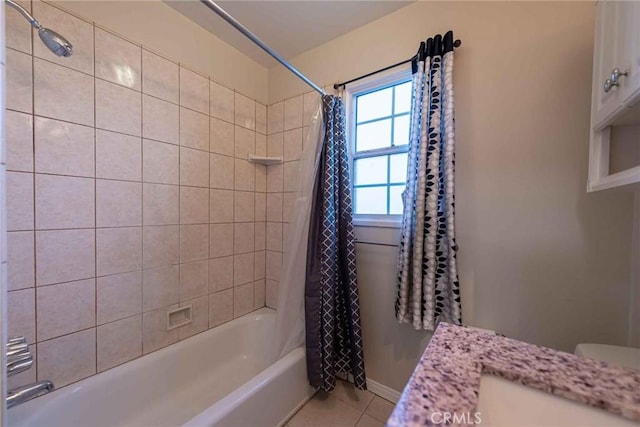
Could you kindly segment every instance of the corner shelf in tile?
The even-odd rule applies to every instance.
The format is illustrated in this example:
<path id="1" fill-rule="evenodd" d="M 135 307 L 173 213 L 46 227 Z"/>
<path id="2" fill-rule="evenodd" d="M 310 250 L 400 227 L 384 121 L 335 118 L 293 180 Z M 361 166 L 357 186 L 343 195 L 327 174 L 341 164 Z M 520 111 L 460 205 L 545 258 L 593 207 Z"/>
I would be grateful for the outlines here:
<path id="1" fill-rule="evenodd" d="M 252 155 L 250 154 L 248 158 L 249 162 L 255 163 L 268 166 L 268 165 L 279 164 L 283 162 L 283 161 L 282 157 L 272 157 L 260 156 Z"/>

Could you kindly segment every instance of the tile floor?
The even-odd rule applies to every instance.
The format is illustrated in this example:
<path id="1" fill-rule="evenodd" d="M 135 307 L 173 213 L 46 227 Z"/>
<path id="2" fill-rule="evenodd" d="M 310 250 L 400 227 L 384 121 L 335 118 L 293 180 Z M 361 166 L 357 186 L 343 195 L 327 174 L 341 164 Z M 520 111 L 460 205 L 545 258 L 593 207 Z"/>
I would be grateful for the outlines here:
<path id="1" fill-rule="evenodd" d="M 391 413 L 395 405 L 388 401 L 368 391 L 361 391 L 356 389 L 350 384 L 343 381 L 338 381 L 334 390 L 329 393 L 319 392 L 296 413 L 287 423 L 285 427 L 312 427 L 316 426 L 331 427 L 383 427 Z"/>

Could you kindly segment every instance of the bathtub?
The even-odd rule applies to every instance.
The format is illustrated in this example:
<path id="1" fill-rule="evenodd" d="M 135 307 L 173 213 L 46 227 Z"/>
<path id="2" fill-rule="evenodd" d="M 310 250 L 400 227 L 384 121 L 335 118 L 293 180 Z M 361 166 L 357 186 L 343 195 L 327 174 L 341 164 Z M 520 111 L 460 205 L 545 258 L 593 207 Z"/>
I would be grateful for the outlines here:
<path id="1" fill-rule="evenodd" d="M 276 321 L 275 311 L 264 308 L 165 348 L 18 406 L 8 411 L 8 426 L 80 426 L 84 427 L 113 426 L 198 426 L 280 426 L 314 394 L 307 381 L 304 348 L 298 348 L 279 360 L 275 360 L 272 342 Z"/>

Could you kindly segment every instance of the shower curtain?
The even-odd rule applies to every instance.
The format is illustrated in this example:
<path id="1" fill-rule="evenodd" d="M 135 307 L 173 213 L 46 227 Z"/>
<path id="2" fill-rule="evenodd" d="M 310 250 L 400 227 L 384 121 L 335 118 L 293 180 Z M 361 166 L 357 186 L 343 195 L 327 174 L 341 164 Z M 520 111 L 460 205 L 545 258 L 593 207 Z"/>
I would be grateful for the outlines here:
<path id="1" fill-rule="evenodd" d="M 453 34 L 450 30 L 443 38 L 439 35 L 422 45 L 417 70 L 413 77 L 413 94 L 407 176 L 407 183 L 403 196 L 404 205 L 401 241 L 398 260 L 397 296 L 395 306 L 396 319 L 402 323 L 411 323 L 415 329 L 434 330 L 439 320 L 461 325 L 460 295 L 456 261 L 457 247 L 455 237 L 454 209 L 454 101 L 452 72 L 453 68 Z"/>

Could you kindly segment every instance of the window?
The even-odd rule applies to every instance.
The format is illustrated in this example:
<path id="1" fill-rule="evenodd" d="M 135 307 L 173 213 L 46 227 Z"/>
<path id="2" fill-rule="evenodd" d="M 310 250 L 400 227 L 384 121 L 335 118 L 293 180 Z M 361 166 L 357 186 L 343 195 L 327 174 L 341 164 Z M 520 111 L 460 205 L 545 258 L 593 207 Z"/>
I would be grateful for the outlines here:
<path id="1" fill-rule="evenodd" d="M 388 78 L 384 82 L 376 81 L 365 84 L 351 91 L 351 151 L 353 162 L 353 184 L 354 214 L 361 217 L 365 215 L 374 217 L 379 216 L 401 215 L 403 210 L 401 195 L 406 185 L 407 156 L 409 137 L 412 82 L 404 71 L 400 77 Z"/>

